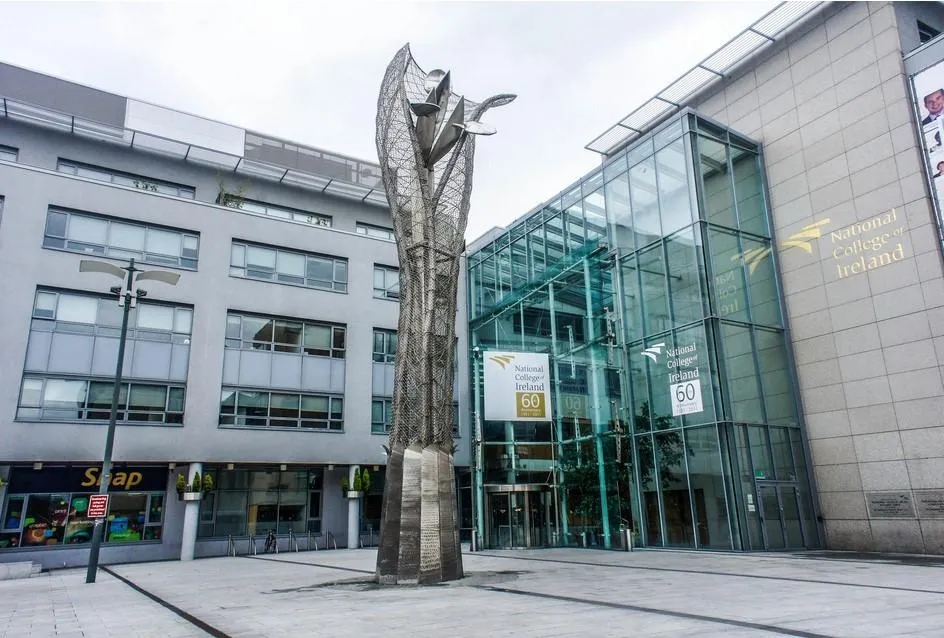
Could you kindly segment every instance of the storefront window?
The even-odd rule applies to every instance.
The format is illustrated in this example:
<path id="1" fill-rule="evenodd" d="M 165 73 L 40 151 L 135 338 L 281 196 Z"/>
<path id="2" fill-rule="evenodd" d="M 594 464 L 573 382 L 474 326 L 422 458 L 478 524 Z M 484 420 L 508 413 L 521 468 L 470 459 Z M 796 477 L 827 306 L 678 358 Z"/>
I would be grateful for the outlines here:
<path id="1" fill-rule="evenodd" d="M 0 548 L 29 547 L 83 544 L 91 541 L 94 523 L 87 515 L 90 495 L 98 490 L 99 467 L 55 466 L 40 470 L 13 467 L 0 532 Z M 112 469 L 109 506 L 105 522 L 105 541 L 113 543 L 160 539 L 165 495 L 163 491 L 141 491 L 141 488 L 166 490 L 167 468 L 121 467 Z M 39 490 L 57 487 L 73 488 L 71 491 L 43 492 Z"/>
<path id="2" fill-rule="evenodd" d="M 322 469 L 280 471 L 276 470 L 250 470 L 209 467 L 205 471 L 212 476 L 217 489 L 202 501 L 198 536 L 207 538 L 228 536 L 263 535 L 271 530 L 278 534 L 321 532 Z"/>

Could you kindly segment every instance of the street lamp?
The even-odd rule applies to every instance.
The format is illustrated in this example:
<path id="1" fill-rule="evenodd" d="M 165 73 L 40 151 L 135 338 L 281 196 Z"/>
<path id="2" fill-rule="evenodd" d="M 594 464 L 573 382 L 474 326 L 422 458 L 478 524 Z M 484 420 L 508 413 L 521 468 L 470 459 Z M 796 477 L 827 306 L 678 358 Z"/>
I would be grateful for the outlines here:
<path id="1" fill-rule="evenodd" d="M 117 266 L 111 263 L 95 260 L 80 260 L 79 272 L 94 272 L 112 275 L 123 281 L 123 285 L 111 287 L 110 291 L 118 296 L 118 303 L 123 309 L 109 423 L 107 430 L 99 490 L 99 494 L 107 494 L 110 481 L 111 461 L 123 369 L 124 355 L 129 315 L 138 298 L 146 296 L 146 291 L 135 288 L 138 281 L 149 280 L 175 285 L 179 279 L 180 274 L 158 270 L 142 270 L 135 267 L 134 258 L 125 266 Z M 86 583 L 95 583 L 104 525 L 103 519 L 97 519 L 94 524 L 93 534 L 86 579 Z"/>

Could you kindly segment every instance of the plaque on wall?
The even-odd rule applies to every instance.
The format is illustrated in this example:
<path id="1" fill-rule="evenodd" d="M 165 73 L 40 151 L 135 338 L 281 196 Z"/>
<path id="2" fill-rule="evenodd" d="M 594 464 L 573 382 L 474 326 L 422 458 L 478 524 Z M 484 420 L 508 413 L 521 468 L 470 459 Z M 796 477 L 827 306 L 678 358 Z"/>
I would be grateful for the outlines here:
<path id="1" fill-rule="evenodd" d="M 917 509 L 919 518 L 925 519 L 938 518 L 944 518 L 944 490 L 928 490 L 924 491 L 915 491 L 915 499 L 917 503 Z"/>
<path id="2" fill-rule="evenodd" d="M 866 492 L 866 499 L 870 518 L 915 518 L 915 510 L 910 492 Z"/>

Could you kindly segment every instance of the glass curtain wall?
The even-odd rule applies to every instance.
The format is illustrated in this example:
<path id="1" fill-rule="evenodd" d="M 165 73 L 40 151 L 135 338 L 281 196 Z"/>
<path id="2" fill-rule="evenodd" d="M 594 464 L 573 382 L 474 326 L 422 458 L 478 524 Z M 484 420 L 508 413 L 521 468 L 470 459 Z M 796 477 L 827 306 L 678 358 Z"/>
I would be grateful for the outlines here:
<path id="1" fill-rule="evenodd" d="M 758 550 L 817 546 L 811 501 L 782 320 L 758 145 L 687 113 L 641 140 L 531 214 L 493 242 L 469 256 L 470 329 L 477 418 L 483 408 L 481 360 L 487 350 L 537 352 L 551 355 L 552 423 L 480 422 L 480 449 L 477 455 L 478 528 L 486 547 L 553 545 L 618 548 L 628 541 L 647 546 Z M 762 512 L 781 512 L 773 520 Z"/>

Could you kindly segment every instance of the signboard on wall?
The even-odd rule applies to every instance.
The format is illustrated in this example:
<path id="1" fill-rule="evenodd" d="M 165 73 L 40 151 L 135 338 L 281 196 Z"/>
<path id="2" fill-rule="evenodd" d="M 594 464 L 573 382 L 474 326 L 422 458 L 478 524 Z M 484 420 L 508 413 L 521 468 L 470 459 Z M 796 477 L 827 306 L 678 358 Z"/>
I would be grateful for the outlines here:
<path id="1" fill-rule="evenodd" d="M 930 172 L 931 185 L 936 197 L 938 218 L 941 218 L 940 206 L 944 198 L 944 94 L 944 60 L 919 72 L 912 77 L 915 98 L 917 102 L 919 135 L 921 139 Z"/>
<path id="2" fill-rule="evenodd" d="M 487 351 L 484 358 L 484 415 L 486 420 L 505 421 L 550 421 L 550 368 L 548 355 L 536 353 Z"/>

